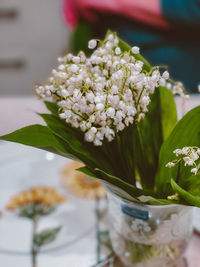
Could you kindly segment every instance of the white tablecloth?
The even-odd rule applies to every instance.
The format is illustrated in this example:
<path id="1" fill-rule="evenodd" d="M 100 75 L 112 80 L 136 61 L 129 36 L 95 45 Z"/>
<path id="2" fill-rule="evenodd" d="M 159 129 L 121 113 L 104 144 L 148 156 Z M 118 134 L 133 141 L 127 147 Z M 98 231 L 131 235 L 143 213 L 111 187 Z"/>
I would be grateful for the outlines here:
<path id="1" fill-rule="evenodd" d="M 3 215 L 0 219 L 0 267 L 31 267 L 31 262 L 30 251 L 32 239 L 32 224 L 30 220 L 25 218 L 19 217 L 13 212 L 6 211 L 5 207 L 11 197 L 17 193 L 23 190 L 40 185 L 56 187 L 62 195 L 67 196 L 67 202 L 59 206 L 54 213 L 44 217 L 40 220 L 38 228 L 39 232 L 48 228 L 61 226 L 62 227 L 55 241 L 44 247 L 38 256 L 38 267 L 90 267 L 96 263 L 96 250 L 97 244 L 95 228 L 95 215 L 94 211 L 95 205 L 94 200 L 82 199 L 69 194 L 60 184 L 60 173 L 62 168 L 70 161 L 57 155 L 49 157 L 51 153 L 14 143 L 4 142 L 0 143 L 0 208 L 3 212 Z"/>

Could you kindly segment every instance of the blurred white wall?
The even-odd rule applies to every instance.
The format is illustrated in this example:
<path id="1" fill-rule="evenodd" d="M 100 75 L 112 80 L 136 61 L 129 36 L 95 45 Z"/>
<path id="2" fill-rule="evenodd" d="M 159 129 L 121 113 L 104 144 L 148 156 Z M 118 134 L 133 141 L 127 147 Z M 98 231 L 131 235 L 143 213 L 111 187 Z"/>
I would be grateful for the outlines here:
<path id="1" fill-rule="evenodd" d="M 64 22 L 62 17 L 61 0 L 0 0 L 0 96 L 18 96 L 34 94 L 33 88 L 35 83 L 44 81 L 48 76 L 52 68 L 57 66 L 57 57 L 67 50 L 69 41 L 69 32 Z"/>

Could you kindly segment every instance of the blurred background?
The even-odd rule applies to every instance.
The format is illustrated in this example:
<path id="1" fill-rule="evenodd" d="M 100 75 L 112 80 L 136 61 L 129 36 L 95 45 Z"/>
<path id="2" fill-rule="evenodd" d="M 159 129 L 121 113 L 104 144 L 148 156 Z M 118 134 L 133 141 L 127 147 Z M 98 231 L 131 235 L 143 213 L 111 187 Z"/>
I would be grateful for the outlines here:
<path id="1" fill-rule="evenodd" d="M 1 0 L 0 3 L 0 82 L 0 96 L 25 96 L 34 94 L 34 83 L 44 81 L 53 68 L 57 66 L 57 57 L 67 51 L 69 40 L 69 31 L 62 18 L 62 0 L 17 0 Z"/>
<path id="2" fill-rule="evenodd" d="M 35 94 L 33 88 L 35 83 L 45 81 L 53 67 L 57 67 L 57 57 L 69 51 L 77 52 L 81 49 L 87 52 L 87 43 L 90 38 L 103 38 L 108 28 L 117 32 L 119 36 L 131 45 L 136 45 L 140 47 L 142 55 L 153 65 L 160 65 L 167 66 L 172 78 L 182 81 L 189 92 L 198 93 L 197 88 L 199 81 L 200 53 L 199 54 L 200 38 L 199 34 L 200 24 L 200 4 L 199 0 L 194 0 L 190 1 L 184 0 L 177 1 L 159 0 L 108 0 L 37 0 L 33 1 L 29 0 L 0 0 L 0 96 L 26 96 Z"/>

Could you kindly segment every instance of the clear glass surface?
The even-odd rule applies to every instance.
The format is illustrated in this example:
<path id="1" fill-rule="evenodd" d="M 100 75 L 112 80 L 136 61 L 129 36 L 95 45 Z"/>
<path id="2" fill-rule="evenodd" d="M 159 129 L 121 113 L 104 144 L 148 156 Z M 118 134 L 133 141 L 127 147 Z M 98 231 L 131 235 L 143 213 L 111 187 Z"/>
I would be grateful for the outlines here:
<path id="1" fill-rule="evenodd" d="M 110 225 L 110 236 L 114 251 L 118 255 L 125 266 L 144 267 L 158 267 L 175 266 L 176 262 L 180 259 L 184 252 L 190 239 L 193 230 L 192 221 L 192 208 L 190 207 L 179 205 L 167 205 L 159 206 L 138 204 L 130 201 L 119 198 L 114 194 L 108 191 Z"/>

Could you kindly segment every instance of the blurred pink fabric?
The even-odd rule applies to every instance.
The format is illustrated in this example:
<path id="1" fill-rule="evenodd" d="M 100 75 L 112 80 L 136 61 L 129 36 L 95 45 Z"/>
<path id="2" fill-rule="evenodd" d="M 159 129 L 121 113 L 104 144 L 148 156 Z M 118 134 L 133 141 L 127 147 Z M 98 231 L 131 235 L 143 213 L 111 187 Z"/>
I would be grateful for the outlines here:
<path id="1" fill-rule="evenodd" d="M 81 16 L 89 20 L 94 20 L 97 18 L 95 12 L 97 11 L 116 14 L 136 20 L 152 26 L 160 28 L 165 29 L 169 28 L 169 24 L 164 19 L 161 12 L 160 0 L 63 0 L 63 15 L 66 22 L 71 29 L 75 27 L 78 22 L 79 16 Z"/>

